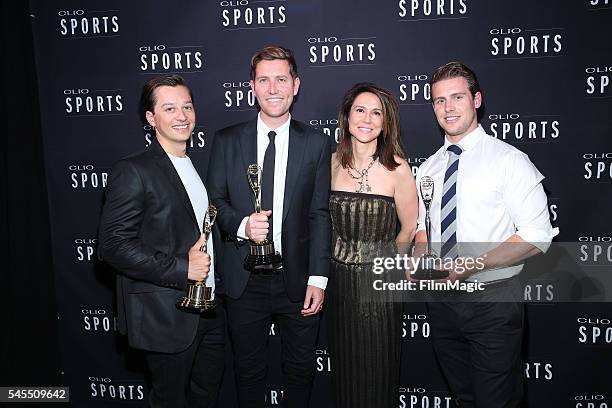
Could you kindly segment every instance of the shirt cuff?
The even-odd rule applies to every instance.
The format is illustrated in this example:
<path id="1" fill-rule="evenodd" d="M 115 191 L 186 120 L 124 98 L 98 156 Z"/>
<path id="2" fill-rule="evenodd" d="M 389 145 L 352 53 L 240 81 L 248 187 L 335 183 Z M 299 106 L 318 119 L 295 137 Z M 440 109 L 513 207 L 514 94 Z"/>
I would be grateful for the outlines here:
<path id="1" fill-rule="evenodd" d="M 544 253 L 547 251 L 551 244 L 552 239 L 559 234 L 559 229 L 556 227 L 551 229 L 548 231 L 543 231 L 538 229 L 532 228 L 522 228 L 515 233 L 525 241 L 528 242 L 536 247 Z"/>
<path id="2" fill-rule="evenodd" d="M 247 240 L 249 239 L 246 234 L 246 224 L 248 220 L 248 217 L 245 217 L 240 224 L 236 235 L 239 240 Z"/>
<path id="3" fill-rule="evenodd" d="M 326 289 L 328 278 L 323 276 L 310 276 L 308 280 L 308 285 L 314 286 L 324 290 Z"/>

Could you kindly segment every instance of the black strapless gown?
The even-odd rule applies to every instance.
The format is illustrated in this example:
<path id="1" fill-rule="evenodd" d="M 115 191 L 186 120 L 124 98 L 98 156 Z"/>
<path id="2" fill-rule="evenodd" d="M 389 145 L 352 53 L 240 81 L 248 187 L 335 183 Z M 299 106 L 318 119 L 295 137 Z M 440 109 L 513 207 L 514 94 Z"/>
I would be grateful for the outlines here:
<path id="1" fill-rule="evenodd" d="M 400 369 L 402 303 L 384 298 L 385 294 L 372 296 L 372 283 L 375 278 L 372 272 L 372 261 L 375 256 L 394 255 L 397 217 L 394 202 L 391 197 L 369 194 L 332 191 L 330 198 L 330 210 L 333 228 L 332 237 L 332 265 L 327 289 L 325 311 L 328 328 L 336 406 L 340 408 L 396 408 L 398 404 L 398 393 Z"/>

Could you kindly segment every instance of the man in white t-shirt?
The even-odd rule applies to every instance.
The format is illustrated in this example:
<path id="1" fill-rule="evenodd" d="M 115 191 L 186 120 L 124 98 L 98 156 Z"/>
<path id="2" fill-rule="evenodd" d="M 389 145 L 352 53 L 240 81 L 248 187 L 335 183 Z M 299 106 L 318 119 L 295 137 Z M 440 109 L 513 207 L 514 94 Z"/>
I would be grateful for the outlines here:
<path id="1" fill-rule="evenodd" d="M 444 145 L 420 166 L 417 175 L 417 186 L 425 175 L 433 178 L 435 195 L 431 207 L 431 242 L 440 244 L 439 252 L 449 272 L 449 279 L 484 283 L 484 290 L 477 293 L 449 293 L 445 301 L 432 301 L 427 304 L 432 322 L 432 338 L 436 355 L 448 384 L 460 407 L 519 407 L 522 397 L 521 353 L 524 310 L 519 298 L 521 285 L 517 278 L 524 259 L 546 251 L 555 233 L 550 223 L 546 196 L 541 183 L 544 178 L 525 154 L 512 146 L 488 135 L 478 123 L 477 110 L 482 104 L 482 96 L 477 78 L 471 70 L 461 63 L 451 62 L 437 69 L 431 77 L 431 99 L 437 121 L 445 133 Z M 421 199 L 416 243 L 426 242 L 425 207 Z M 467 257 L 478 258 L 469 263 L 465 262 Z"/>
<path id="2" fill-rule="evenodd" d="M 208 195 L 203 182 L 186 153 L 186 147 L 195 125 L 196 117 L 192 95 L 183 78 L 176 74 L 152 78 L 143 88 L 141 106 L 144 118 L 155 130 L 155 138 L 147 149 L 119 161 L 110 173 L 99 231 L 99 253 L 101 258 L 117 270 L 118 329 L 123 334 L 127 333 L 130 346 L 144 350 L 151 381 L 149 401 L 151 407 L 210 407 L 215 405 L 224 368 L 225 330 L 225 311 L 219 304 L 215 310 L 197 314 L 179 310 L 174 306 L 189 281 L 204 281 L 207 286 L 213 287 L 220 282 L 215 282 L 212 235 L 207 244 L 207 252 L 199 251 L 205 240 L 202 231 L 204 216 L 208 206 Z"/>

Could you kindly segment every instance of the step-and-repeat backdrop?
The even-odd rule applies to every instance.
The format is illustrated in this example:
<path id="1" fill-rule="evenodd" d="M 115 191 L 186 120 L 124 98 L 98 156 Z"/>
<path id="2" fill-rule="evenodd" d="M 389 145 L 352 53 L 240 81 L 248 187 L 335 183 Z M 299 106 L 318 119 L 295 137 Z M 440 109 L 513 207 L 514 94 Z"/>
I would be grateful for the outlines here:
<path id="1" fill-rule="evenodd" d="M 562 230 L 557 241 L 590 243 L 581 261 L 611 260 L 612 222 L 608 214 L 612 200 L 612 0 L 539 1 L 443 0 L 328 1 L 320 0 L 138 1 L 30 1 L 35 38 L 54 257 L 48 273 L 55 273 L 63 373 L 74 407 L 145 406 L 147 397 L 142 356 L 130 349 L 115 328 L 113 271 L 96 261 L 98 219 L 109 169 L 116 160 L 149 145 L 155 133 L 138 120 L 138 99 L 143 82 L 160 73 L 179 73 L 187 79 L 194 93 L 198 120 L 188 152 L 202 172 L 206 169 L 214 130 L 256 116 L 257 105 L 248 85 L 250 55 L 267 44 L 280 44 L 295 50 L 302 84 L 292 115 L 337 139 L 337 115 L 341 96 L 354 83 L 368 80 L 393 91 L 401 105 L 402 140 L 413 171 L 444 142 L 431 109 L 428 81 L 434 68 L 452 60 L 463 61 L 477 72 L 483 88 L 484 106 L 481 110 L 482 126 L 492 135 L 525 151 L 544 175 L 552 222 Z M 524 374 L 529 407 L 605 407 L 612 403 L 612 311 L 608 303 L 557 302 L 554 283 L 536 282 L 525 283 L 528 317 Z M 405 304 L 401 387 L 397 391 L 398 407 L 453 407 L 431 347 L 429 316 L 421 303 Z M 331 407 L 331 377 L 334 367 L 324 327 L 317 351 L 313 406 Z M 279 338 L 274 325 L 269 333 L 272 347 L 267 406 L 282 407 L 282 382 L 279 365 Z M 236 407 L 232 369 L 229 359 L 221 396 L 221 407 Z M 601 273 L 612 273 L 599 265 Z"/>

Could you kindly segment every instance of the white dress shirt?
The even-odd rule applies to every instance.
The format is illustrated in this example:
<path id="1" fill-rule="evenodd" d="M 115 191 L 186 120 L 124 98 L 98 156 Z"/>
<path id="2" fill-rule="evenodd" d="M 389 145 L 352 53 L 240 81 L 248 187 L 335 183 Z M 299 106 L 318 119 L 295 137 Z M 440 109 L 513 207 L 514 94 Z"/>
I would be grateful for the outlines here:
<path id="1" fill-rule="evenodd" d="M 465 136 L 458 144 L 463 151 L 459 158 L 456 192 L 457 202 L 457 240 L 460 256 L 476 257 L 497 246 L 515 234 L 545 252 L 548 248 L 553 237 L 558 234 L 558 229 L 552 227 L 550 222 L 546 196 L 541 182 L 544 178 L 525 153 L 506 143 L 488 135 L 479 124 L 477 129 Z M 430 211 L 431 223 L 431 241 L 438 244 L 441 240 L 441 230 L 440 210 L 444 178 L 449 154 L 447 148 L 451 143 L 446 137 L 444 145 L 424 162 L 417 171 L 416 183 L 418 190 L 422 176 L 431 176 L 434 181 L 434 193 Z M 467 280 L 477 280 L 483 282 L 508 278 L 519 273 L 523 264 L 510 267 L 484 270 L 470 276 Z M 419 215 L 417 231 L 425 229 L 425 207 L 419 192 Z M 479 243 L 471 245 L 466 243 Z"/>
<path id="2" fill-rule="evenodd" d="M 198 223 L 201 234 L 203 231 L 203 223 L 205 215 L 209 205 L 208 195 L 205 187 L 202 181 L 194 167 L 189 157 L 178 157 L 168 154 L 168 156 L 172 162 L 187 192 Z M 205 286 L 213 288 L 212 292 L 214 297 L 215 280 L 214 277 L 214 253 L 212 233 L 208 236 L 207 245 L 207 251 L 211 258 L 210 270 L 207 278 L 205 281 Z"/>
<path id="3" fill-rule="evenodd" d="M 269 143 L 268 133 L 271 131 L 276 131 L 275 142 L 275 159 L 274 180 L 272 216 L 273 220 L 273 239 L 276 250 L 282 254 L 282 224 L 285 186 L 286 174 L 288 162 L 289 132 L 291 118 L 290 114 L 287 121 L 276 129 L 271 129 L 264 123 L 259 113 L 257 123 L 257 163 L 263 170 L 265 152 Z M 321 276 L 309 276 L 308 284 L 325 290 L 329 278 Z M 246 235 L 246 224 L 249 217 L 245 217 L 242 221 L 238 229 L 237 236 L 243 239 L 249 239 Z M 262 210 L 271 210 L 268 208 L 262 208 Z"/>

